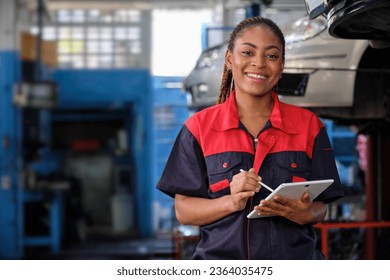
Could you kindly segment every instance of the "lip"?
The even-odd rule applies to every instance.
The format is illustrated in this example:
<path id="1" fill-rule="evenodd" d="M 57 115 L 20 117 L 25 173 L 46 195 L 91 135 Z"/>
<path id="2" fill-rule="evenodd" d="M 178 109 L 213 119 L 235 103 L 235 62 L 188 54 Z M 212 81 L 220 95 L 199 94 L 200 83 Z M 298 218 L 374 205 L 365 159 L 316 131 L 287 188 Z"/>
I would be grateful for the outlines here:
<path id="1" fill-rule="evenodd" d="M 261 73 L 251 72 L 245 72 L 245 74 L 248 78 L 253 79 L 257 81 L 265 81 L 263 80 L 267 79 L 267 75 Z"/>

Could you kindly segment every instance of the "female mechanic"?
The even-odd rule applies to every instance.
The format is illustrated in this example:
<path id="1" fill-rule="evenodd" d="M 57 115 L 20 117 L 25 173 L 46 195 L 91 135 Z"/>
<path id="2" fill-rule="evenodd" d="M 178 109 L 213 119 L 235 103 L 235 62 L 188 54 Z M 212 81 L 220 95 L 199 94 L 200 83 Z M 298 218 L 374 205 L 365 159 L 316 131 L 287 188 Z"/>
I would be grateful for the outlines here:
<path id="1" fill-rule="evenodd" d="M 277 86 L 284 67 L 285 43 L 283 33 L 273 21 L 262 17 L 252 17 L 244 20 L 236 26 L 231 34 L 225 57 L 225 63 L 218 104 L 196 113 L 188 119 L 178 135 L 158 185 L 158 189 L 175 198 L 176 217 L 180 223 L 199 226 L 201 237 L 194 254 L 193 259 L 324 259 L 317 247 L 317 238 L 313 225 L 322 221 L 328 212 L 326 204 L 342 197 L 343 193 L 335 163 L 334 155 L 325 128 L 317 116 L 308 110 L 283 103 L 278 99 Z M 275 200 L 265 201 L 270 191 L 258 185 L 261 180 L 275 189 L 280 183 L 334 178 L 334 183 L 312 202 L 306 192 L 299 200 L 276 196 Z M 276 215 L 268 218 L 248 219 L 247 214 L 254 208 L 260 213 Z"/>

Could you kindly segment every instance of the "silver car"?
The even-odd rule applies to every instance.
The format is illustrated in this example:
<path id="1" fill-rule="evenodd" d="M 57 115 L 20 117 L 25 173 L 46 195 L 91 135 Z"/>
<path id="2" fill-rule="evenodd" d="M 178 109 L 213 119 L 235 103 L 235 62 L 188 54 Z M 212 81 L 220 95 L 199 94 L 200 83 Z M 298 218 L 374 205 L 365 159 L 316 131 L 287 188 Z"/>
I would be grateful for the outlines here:
<path id="1" fill-rule="evenodd" d="M 389 111 L 390 81 L 390 48 L 376 49 L 372 48 L 367 40 L 354 40 L 333 38 L 327 31 L 327 20 L 321 16 L 311 20 L 307 17 L 300 18 L 283 30 L 286 38 L 286 54 L 285 69 L 278 87 L 279 96 L 285 102 L 311 109 L 323 117 L 339 120 L 349 124 L 362 124 L 366 121 L 388 118 Z M 189 107 L 194 110 L 198 110 L 216 103 L 223 70 L 225 52 L 227 45 L 223 44 L 204 51 L 198 60 L 194 69 L 184 81 L 184 88 L 187 93 Z"/>
<path id="2" fill-rule="evenodd" d="M 227 43 L 223 43 L 211 48 L 204 50 L 198 59 L 194 69 L 192 71 L 183 81 L 183 87 L 187 94 L 187 103 L 190 109 L 196 111 L 203 109 L 212 105 L 216 104 L 224 66 L 225 54 L 227 47 Z"/>

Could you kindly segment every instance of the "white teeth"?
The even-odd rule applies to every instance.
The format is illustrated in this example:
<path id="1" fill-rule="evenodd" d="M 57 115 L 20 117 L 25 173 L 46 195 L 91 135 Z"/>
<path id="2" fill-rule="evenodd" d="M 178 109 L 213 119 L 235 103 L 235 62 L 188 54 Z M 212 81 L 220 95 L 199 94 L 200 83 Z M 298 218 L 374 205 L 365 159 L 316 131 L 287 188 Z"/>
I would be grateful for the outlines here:
<path id="1" fill-rule="evenodd" d="M 267 77 L 264 76 L 252 73 L 247 73 L 247 76 L 252 77 L 259 79 L 264 79 Z"/>

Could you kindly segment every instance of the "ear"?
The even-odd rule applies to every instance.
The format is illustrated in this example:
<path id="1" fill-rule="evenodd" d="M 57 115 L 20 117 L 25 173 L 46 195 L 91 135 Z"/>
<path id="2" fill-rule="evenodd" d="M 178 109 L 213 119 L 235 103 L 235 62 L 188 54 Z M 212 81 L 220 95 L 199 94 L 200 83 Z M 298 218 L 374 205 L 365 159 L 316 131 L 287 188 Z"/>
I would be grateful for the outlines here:
<path id="1" fill-rule="evenodd" d="M 232 56 L 230 51 L 228 50 L 226 50 L 225 57 L 225 63 L 226 67 L 230 70 L 232 70 L 231 56 Z"/>
<path id="2" fill-rule="evenodd" d="M 281 78 L 284 70 L 285 62 L 283 61 L 282 65 L 280 78 Z"/>

